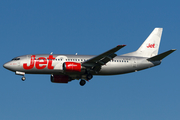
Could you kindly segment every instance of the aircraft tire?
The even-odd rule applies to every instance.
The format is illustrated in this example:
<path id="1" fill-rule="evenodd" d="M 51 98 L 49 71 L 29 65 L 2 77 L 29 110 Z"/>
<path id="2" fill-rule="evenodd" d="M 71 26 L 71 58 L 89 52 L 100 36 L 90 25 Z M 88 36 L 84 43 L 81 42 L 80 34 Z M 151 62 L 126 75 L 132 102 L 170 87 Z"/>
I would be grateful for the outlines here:
<path id="1" fill-rule="evenodd" d="M 82 86 L 84 86 L 86 83 L 86 81 L 84 80 L 82 80 L 78 83 Z"/>
<path id="2" fill-rule="evenodd" d="M 23 82 L 24 81 L 25 81 L 26 78 L 24 76 L 21 78 Z"/>
<path id="3" fill-rule="evenodd" d="M 87 74 L 86 78 L 88 79 L 86 80 L 90 80 L 94 77 L 93 76 L 92 74 Z"/>

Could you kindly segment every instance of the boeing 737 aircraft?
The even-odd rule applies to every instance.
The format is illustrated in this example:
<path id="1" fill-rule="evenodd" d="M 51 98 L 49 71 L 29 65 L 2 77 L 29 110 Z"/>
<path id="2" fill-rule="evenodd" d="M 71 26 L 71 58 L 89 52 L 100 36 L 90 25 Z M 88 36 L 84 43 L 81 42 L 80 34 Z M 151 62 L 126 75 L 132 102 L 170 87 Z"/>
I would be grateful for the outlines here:
<path id="1" fill-rule="evenodd" d="M 139 48 L 139 49 L 134 52 L 129 53 L 118 56 L 114 53 L 127 45 L 119 45 L 101 54 L 96 56 L 88 55 L 76 55 L 54 54 L 46 54 L 28 55 L 20 56 L 13 59 L 9 62 L 5 63 L 3 66 L 7 69 L 14 72 L 18 75 L 23 75 L 22 80 L 25 81 L 25 74 L 51 74 L 51 82 L 58 83 L 67 83 L 73 80 L 80 80 L 80 84 L 82 87 L 85 83 L 93 78 L 93 75 L 112 75 L 123 74 L 137 71 L 160 65 L 161 60 L 176 50 L 172 49 L 166 52 L 162 53 L 158 55 L 158 52 L 163 28 L 155 28 L 152 32 L 144 42 Z"/>

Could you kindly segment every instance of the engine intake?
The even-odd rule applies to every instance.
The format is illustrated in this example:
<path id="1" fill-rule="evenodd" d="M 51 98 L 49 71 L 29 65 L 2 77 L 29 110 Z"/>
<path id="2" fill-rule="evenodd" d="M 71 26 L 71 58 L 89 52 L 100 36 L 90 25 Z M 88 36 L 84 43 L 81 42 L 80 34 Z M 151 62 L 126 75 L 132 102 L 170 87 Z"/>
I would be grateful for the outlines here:
<path id="1" fill-rule="evenodd" d="M 82 63 L 70 62 L 64 62 L 63 65 L 63 70 L 66 72 L 81 72 L 81 67 L 82 69 L 81 64 Z"/>

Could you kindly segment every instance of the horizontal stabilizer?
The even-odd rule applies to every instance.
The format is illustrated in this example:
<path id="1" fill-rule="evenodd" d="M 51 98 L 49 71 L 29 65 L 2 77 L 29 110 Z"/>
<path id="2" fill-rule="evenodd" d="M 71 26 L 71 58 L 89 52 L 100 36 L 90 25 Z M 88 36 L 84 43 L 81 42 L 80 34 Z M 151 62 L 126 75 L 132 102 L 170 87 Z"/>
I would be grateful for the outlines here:
<path id="1" fill-rule="evenodd" d="M 149 61 L 160 61 L 161 60 L 173 52 L 177 50 L 175 49 L 171 49 L 173 50 L 170 50 L 155 56 L 147 59 Z"/>

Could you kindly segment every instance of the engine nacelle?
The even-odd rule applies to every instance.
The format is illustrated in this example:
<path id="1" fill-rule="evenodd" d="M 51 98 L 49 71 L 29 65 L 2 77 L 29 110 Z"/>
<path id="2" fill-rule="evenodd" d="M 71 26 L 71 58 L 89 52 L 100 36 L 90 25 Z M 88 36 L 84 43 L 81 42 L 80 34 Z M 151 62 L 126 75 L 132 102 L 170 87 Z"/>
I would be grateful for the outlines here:
<path id="1" fill-rule="evenodd" d="M 56 83 L 68 83 L 69 79 L 70 80 L 69 76 L 65 75 L 51 75 L 51 82 Z"/>
<path id="2" fill-rule="evenodd" d="M 81 72 L 81 67 L 82 69 L 81 64 L 82 63 L 70 62 L 64 62 L 63 65 L 63 70 L 66 72 Z"/>

